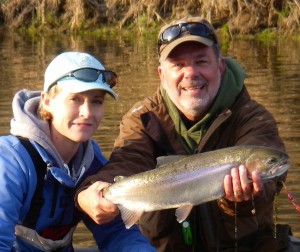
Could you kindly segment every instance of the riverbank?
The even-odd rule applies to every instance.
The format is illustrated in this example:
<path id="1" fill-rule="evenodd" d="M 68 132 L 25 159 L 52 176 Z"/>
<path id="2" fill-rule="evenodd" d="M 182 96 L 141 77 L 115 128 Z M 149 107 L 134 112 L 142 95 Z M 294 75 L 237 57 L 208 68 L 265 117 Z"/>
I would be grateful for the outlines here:
<path id="1" fill-rule="evenodd" d="M 113 0 L 91 0 L 87 1 L 81 0 L 66 0 L 62 1 L 54 0 L 0 0 L 0 24 L 10 30 L 25 31 L 31 33 L 91 33 L 95 34 L 120 32 L 121 33 L 129 31 L 143 35 L 150 32 L 156 33 L 160 26 L 172 19 L 178 19 L 182 17 L 189 16 L 201 15 L 213 23 L 214 27 L 232 37 L 238 35 L 253 35 L 263 32 L 282 34 L 286 35 L 289 34 L 299 35 L 300 31 L 300 5 L 298 0 L 257 0 L 253 1 L 239 0 L 231 0 L 233 1 L 221 0 L 217 1 L 211 0 L 145 0 L 135 1 Z"/>
<path id="2" fill-rule="evenodd" d="M 11 100 L 16 91 L 23 88 L 39 90 L 43 87 L 43 76 L 44 70 L 51 59 L 60 52 L 76 50 L 89 52 L 99 58 L 106 68 L 115 71 L 120 78 L 120 82 L 115 89 L 120 98 L 117 103 L 108 97 L 105 117 L 94 139 L 100 144 L 105 157 L 109 157 L 115 139 L 118 135 L 120 121 L 125 113 L 131 108 L 134 103 L 155 92 L 159 81 L 157 70 L 158 63 L 156 41 L 157 33 L 151 39 L 145 36 L 135 36 L 127 31 L 126 36 L 131 36 L 130 38 L 110 35 L 111 37 L 97 37 L 87 34 L 83 36 L 74 34 L 58 34 L 36 37 L 29 37 L 25 34 L 0 32 L 0 41 L 1 55 L 0 59 L 1 79 L 0 99 L 1 103 L 0 119 L 0 135 L 9 134 L 9 123 L 11 119 Z M 300 109 L 299 96 L 300 84 L 299 80 L 300 58 L 300 41 L 295 41 L 286 37 L 281 40 L 261 41 L 249 41 L 244 39 L 232 40 L 228 38 L 229 42 L 224 44 L 225 39 L 221 38 L 222 48 L 222 54 L 236 59 L 243 67 L 247 73 L 246 83 L 253 98 L 270 109 L 277 122 L 291 160 L 292 165 L 287 182 L 287 186 L 294 196 L 296 203 L 300 203 L 300 147 L 299 143 L 300 129 Z M 300 239 L 300 216 L 288 200 L 283 190 L 279 196 L 277 223 L 290 224 L 294 235 Z M 93 246 L 91 234 L 87 229 L 78 229 L 73 240 L 79 248 Z"/>

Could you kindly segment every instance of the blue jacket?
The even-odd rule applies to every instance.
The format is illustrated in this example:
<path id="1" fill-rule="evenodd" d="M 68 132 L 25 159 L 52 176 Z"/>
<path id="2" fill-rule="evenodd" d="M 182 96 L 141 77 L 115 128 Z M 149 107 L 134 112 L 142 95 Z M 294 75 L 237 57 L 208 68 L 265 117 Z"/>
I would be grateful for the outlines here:
<path id="1" fill-rule="evenodd" d="M 25 148 L 20 142 L 16 135 L 28 138 L 48 166 L 45 178 L 43 192 L 43 203 L 34 230 L 38 233 L 48 233 L 54 230 L 54 235 L 59 230 L 69 229 L 76 225 L 78 221 L 82 220 L 93 234 L 100 251 L 155 251 L 141 234 L 137 226 L 127 230 L 119 217 L 110 223 L 103 225 L 97 225 L 85 215 L 76 209 L 73 198 L 77 186 L 87 174 L 92 174 L 105 165 L 107 161 L 96 143 L 92 140 L 82 144 L 75 156 L 72 167 L 64 164 L 50 140 L 50 133 L 48 123 L 39 119 L 36 115 L 40 93 L 24 90 L 17 93 L 13 101 L 13 109 L 14 117 L 11 122 L 11 131 L 12 135 L 0 137 L 0 182 L 1 186 L 0 195 L 0 251 L 46 251 L 42 249 L 33 247 L 29 241 L 15 234 L 16 226 L 21 226 L 30 208 L 30 204 L 37 185 L 37 177 L 35 167 L 30 156 Z M 72 251 L 72 245 L 69 241 L 62 251 Z"/>

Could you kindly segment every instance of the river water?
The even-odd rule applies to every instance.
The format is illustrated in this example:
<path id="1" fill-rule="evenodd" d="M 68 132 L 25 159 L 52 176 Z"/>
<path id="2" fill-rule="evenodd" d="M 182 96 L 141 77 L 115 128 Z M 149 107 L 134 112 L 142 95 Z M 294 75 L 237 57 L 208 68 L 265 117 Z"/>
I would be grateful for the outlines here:
<path id="1" fill-rule="evenodd" d="M 120 80 L 120 85 L 115 88 L 120 98 L 117 102 L 110 98 L 106 100 L 105 117 L 100 128 L 94 138 L 100 145 L 105 155 L 109 157 L 114 140 L 118 133 L 119 123 L 123 114 L 127 112 L 135 102 L 154 92 L 158 84 L 156 46 L 155 36 L 149 37 L 141 37 L 137 36 L 127 37 L 118 36 L 112 37 L 100 37 L 89 36 L 81 37 L 62 35 L 39 37 L 29 37 L 0 31 L 0 135 L 9 134 L 9 123 L 12 115 L 11 110 L 11 100 L 16 91 L 23 88 L 41 90 L 43 83 L 43 74 L 47 65 L 56 54 L 65 51 L 77 50 L 89 52 L 101 60 L 105 67 L 116 72 Z M 223 55 L 235 58 L 247 70 L 247 77 L 246 84 L 253 98 L 268 108 L 276 119 L 280 133 L 285 143 L 292 164 L 286 182 L 287 187 L 292 193 L 296 202 L 300 205 L 300 64 L 300 42 L 289 39 L 263 42 L 240 40 L 227 41 L 221 44 Z M 282 191 L 278 201 L 277 222 L 290 224 L 296 237 L 300 238 L 300 216 Z M 88 246 L 94 243 L 88 231 L 80 224 L 74 236 L 74 241 L 76 245 Z"/>

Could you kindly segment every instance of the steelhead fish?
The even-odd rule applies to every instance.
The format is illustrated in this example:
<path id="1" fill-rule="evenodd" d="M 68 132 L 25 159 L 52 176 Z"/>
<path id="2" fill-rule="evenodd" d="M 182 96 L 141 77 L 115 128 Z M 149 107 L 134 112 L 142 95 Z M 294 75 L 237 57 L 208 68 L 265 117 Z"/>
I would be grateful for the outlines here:
<path id="1" fill-rule="evenodd" d="M 180 156 L 168 156 L 158 158 L 158 167 L 155 169 L 124 178 L 118 178 L 115 183 L 103 190 L 103 196 L 118 206 L 123 220 L 127 228 L 130 228 L 141 216 L 145 212 L 160 210 L 165 209 L 176 208 L 177 221 L 181 222 L 187 218 L 193 206 L 220 198 L 224 196 L 223 181 L 225 175 L 230 174 L 230 170 L 234 167 L 244 164 L 250 173 L 256 170 L 260 175 L 263 181 L 277 177 L 286 172 L 289 167 L 288 158 L 287 154 L 272 148 L 255 146 L 236 146 L 192 155 Z"/>

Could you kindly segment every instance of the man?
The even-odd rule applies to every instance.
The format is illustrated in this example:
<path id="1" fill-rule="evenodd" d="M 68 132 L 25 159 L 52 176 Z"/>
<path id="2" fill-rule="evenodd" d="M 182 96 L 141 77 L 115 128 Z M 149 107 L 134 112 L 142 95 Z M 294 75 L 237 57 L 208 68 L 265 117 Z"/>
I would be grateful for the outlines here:
<path id="1" fill-rule="evenodd" d="M 109 164 L 96 175 L 91 177 L 83 183 L 81 191 L 78 195 L 78 205 L 98 223 L 107 222 L 116 215 L 117 209 L 102 197 L 101 190 L 105 185 L 98 181 L 112 182 L 115 176 L 126 176 L 155 168 L 157 157 L 167 155 L 190 154 L 239 145 L 258 145 L 269 146 L 284 150 L 284 145 L 279 136 L 275 120 L 265 108 L 251 99 L 244 84 L 245 74 L 243 70 L 234 60 L 222 57 L 217 36 L 212 26 L 204 19 L 193 17 L 172 22 L 161 29 L 158 38 L 158 51 L 160 63 L 158 69 L 161 85 L 155 94 L 134 105 L 132 109 L 123 117 L 119 136 L 116 140 Z M 231 175 L 224 177 L 224 198 L 194 207 L 188 218 L 192 236 L 192 242 L 184 235 L 186 230 L 176 220 L 174 209 L 154 212 L 145 214 L 140 221 L 141 230 L 159 251 L 278 251 L 287 246 L 288 229 L 274 228 L 272 207 L 275 194 L 281 190 L 281 183 L 273 181 L 263 184 L 257 173 L 251 174 L 253 182 L 247 184 L 247 172 L 244 166 L 231 169 Z M 279 180 L 285 180 L 285 175 Z M 277 237 L 273 239 L 276 231 Z"/>

